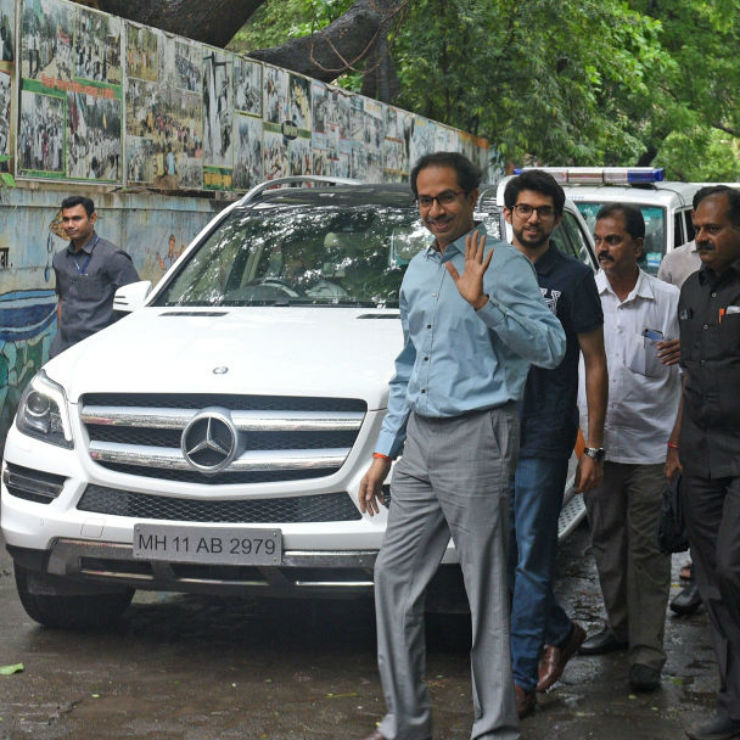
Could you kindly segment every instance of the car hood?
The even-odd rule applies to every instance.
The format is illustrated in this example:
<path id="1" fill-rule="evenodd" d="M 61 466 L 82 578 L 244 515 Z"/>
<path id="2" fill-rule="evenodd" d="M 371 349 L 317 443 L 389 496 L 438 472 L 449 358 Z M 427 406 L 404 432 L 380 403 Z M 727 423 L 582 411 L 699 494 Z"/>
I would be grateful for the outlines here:
<path id="1" fill-rule="evenodd" d="M 402 331 L 398 311 L 319 306 L 315 307 L 249 307 L 213 309 L 143 308 L 60 354 L 44 366 L 49 377 L 65 387 L 69 401 L 75 403 L 83 393 L 207 393 L 320 396 L 363 398 L 371 409 L 385 408 L 394 359 L 402 347 Z"/>

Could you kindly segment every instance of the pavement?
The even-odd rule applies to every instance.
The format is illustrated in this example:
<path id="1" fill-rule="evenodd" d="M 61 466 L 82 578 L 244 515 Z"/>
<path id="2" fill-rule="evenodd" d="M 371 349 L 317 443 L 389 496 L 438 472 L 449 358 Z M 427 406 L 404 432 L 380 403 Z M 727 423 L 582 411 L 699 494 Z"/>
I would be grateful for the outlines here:
<path id="1" fill-rule="evenodd" d="M 119 626 L 107 632 L 77 633 L 41 628 L 26 616 L 16 596 L 10 559 L 0 542 L 0 666 L 23 663 L 23 672 L 0 676 L 0 740 L 115 740 L 126 738 L 149 740 L 256 740 L 287 739 L 334 740 L 365 737 L 385 713 L 377 672 L 373 610 L 370 600 L 334 601 L 247 600 L 139 592 Z M 667 662 L 661 687 L 651 694 L 633 694 L 628 687 L 625 653 L 573 658 L 560 681 L 548 693 L 540 695 L 537 712 L 522 723 L 522 740 L 594 739 L 601 740 L 674 740 L 684 737 L 684 728 L 713 714 L 717 677 L 706 615 L 678 618 L 668 614 L 666 625 Z M 429 615 L 427 675 L 434 708 L 434 735 L 437 740 L 467 740 L 472 717 L 469 665 L 469 626 L 466 617 Z M 603 613 L 587 529 L 582 526 L 560 551 L 558 590 L 567 609 L 584 627 L 598 630 Z M 678 570 L 688 556 L 674 555 L 672 596 L 679 591 Z"/>

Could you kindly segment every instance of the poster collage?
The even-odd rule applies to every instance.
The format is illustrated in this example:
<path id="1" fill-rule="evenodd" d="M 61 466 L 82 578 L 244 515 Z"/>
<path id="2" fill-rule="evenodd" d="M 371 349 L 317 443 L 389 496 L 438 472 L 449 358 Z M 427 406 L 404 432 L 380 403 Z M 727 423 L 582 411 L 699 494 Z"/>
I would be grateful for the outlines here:
<path id="1" fill-rule="evenodd" d="M 242 191 L 264 180 L 289 175 L 313 174 L 355 178 L 372 182 L 407 180 L 410 164 L 421 154 L 437 149 L 461 151 L 485 168 L 489 152 L 486 141 L 410 113 L 324 83 L 63 0 L 0 0 L 1 61 L 0 66 L 0 172 L 13 170 L 18 177 L 150 186 L 167 191 L 228 190 Z M 17 111 L 12 112 L 14 73 L 19 80 L 20 92 Z"/>
<path id="2" fill-rule="evenodd" d="M 12 76 L 14 63 L 15 43 L 14 0 L 0 0 L 0 173 L 10 173 L 11 157 L 11 122 Z"/>

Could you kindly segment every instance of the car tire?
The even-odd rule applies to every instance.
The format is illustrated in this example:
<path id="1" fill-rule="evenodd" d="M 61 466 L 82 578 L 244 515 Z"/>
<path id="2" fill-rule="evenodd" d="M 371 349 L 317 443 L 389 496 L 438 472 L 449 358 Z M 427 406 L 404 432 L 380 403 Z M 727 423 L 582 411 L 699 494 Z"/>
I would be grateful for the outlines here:
<path id="1" fill-rule="evenodd" d="M 21 602 L 28 615 L 37 622 L 47 627 L 78 630 L 106 628 L 115 623 L 131 603 L 135 590 L 127 587 L 112 591 L 108 589 L 99 593 L 69 594 L 41 594 L 32 592 L 29 588 L 29 571 L 15 562 L 14 567 L 17 592 Z M 42 581 L 46 580 L 44 574 L 33 572 L 33 578 Z"/>

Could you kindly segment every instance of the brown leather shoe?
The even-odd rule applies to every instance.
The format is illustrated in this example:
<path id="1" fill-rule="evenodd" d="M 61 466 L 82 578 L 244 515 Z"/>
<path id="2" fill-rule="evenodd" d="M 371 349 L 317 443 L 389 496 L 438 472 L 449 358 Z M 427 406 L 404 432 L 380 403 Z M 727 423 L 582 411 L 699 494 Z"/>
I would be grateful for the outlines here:
<path id="1" fill-rule="evenodd" d="M 536 689 L 540 691 L 546 691 L 559 680 L 567 663 L 574 655 L 586 637 L 584 629 L 578 623 L 573 623 L 571 634 L 565 645 L 561 647 L 551 646 L 546 646 L 541 660 L 539 664 L 539 679 Z"/>
<path id="2" fill-rule="evenodd" d="M 536 700 L 536 691 L 526 691 L 516 683 L 514 685 L 518 716 L 521 719 L 530 715 L 534 712 L 537 703 Z"/>

